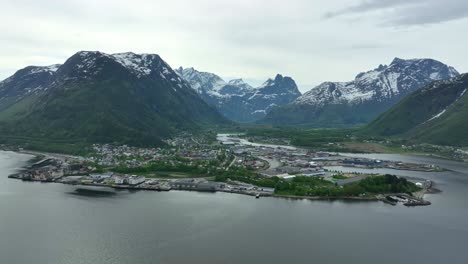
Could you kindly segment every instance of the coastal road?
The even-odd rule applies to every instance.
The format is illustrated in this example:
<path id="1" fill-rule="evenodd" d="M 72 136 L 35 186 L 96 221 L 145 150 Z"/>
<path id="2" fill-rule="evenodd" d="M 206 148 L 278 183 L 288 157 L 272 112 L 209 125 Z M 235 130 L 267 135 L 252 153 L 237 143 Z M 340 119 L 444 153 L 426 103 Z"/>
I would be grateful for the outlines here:
<path id="1" fill-rule="evenodd" d="M 238 158 L 239 157 L 234 156 L 234 158 L 231 163 L 227 166 L 226 171 L 230 170 L 229 169 L 235 162 Z"/>
<path id="2" fill-rule="evenodd" d="M 58 159 L 63 161 L 67 159 L 79 159 L 77 160 L 83 159 L 82 157 L 64 154 L 56 153 L 50 153 L 46 152 L 23 150 L 25 151 L 18 151 L 21 153 L 33 155 L 42 155 L 48 158 L 53 158 Z"/>

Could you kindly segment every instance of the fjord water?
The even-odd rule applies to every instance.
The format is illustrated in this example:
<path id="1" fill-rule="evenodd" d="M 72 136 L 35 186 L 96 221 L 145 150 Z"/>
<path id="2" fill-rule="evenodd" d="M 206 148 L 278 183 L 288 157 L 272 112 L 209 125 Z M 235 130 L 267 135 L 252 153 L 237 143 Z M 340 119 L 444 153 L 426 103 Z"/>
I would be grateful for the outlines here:
<path id="1" fill-rule="evenodd" d="M 74 186 L 23 182 L 6 177 L 24 164 L 31 156 L 9 152 L 0 152 L 0 263 L 17 264 L 72 264 L 90 263 L 109 264 L 130 263 L 134 264 L 167 263 L 390 263 L 465 263 L 468 258 L 468 165 L 455 162 L 418 157 L 392 155 L 385 157 L 405 161 L 416 161 L 438 164 L 454 170 L 440 173 L 415 173 L 410 175 L 434 180 L 443 193 L 426 195 L 433 205 L 425 207 L 409 208 L 402 206 L 392 206 L 377 202 L 310 201 L 267 198 L 255 199 L 248 196 L 221 193 L 171 192 L 139 192 L 117 191 L 98 196 L 77 194 Z"/>

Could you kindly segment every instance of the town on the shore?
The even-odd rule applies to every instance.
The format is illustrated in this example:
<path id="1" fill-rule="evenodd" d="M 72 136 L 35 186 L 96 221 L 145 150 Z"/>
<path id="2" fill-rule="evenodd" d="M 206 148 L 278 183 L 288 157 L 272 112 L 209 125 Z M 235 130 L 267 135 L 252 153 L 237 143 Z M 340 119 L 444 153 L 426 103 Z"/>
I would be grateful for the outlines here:
<path id="1" fill-rule="evenodd" d="M 161 148 L 141 148 L 124 145 L 94 144 L 92 153 L 85 156 L 76 156 L 28 151 L 19 148 L 18 151 L 32 154 L 36 157 L 26 169 L 8 177 L 27 181 L 52 182 L 82 186 L 107 187 L 119 189 L 153 190 L 158 191 L 183 190 L 211 192 L 224 192 L 244 194 L 258 197 L 269 196 L 315 199 L 330 199 L 341 198 L 365 200 L 381 200 L 392 204 L 401 203 L 407 205 L 426 205 L 430 203 L 422 199 L 423 194 L 431 189 L 432 182 L 421 179 L 405 179 L 404 183 L 408 182 L 414 186 L 414 192 L 398 192 L 369 193 L 362 188 L 352 192 L 350 185 L 382 175 L 362 171 L 366 169 L 386 169 L 431 172 L 443 170 L 437 166 L 424 164 L 415 164 L 367 158 L 358 158 L 334 153 L 298 148 L 288 145 L 277 145 L 269 143 L 253 143 L 240 134 L 218 134 L 215 140 L 208 136 L 196 136 L 189 134 L 182 134 L 166 142 L 169 147 Z M 344 173 L 343 168 L 347 171 L 356 171 Z"/>

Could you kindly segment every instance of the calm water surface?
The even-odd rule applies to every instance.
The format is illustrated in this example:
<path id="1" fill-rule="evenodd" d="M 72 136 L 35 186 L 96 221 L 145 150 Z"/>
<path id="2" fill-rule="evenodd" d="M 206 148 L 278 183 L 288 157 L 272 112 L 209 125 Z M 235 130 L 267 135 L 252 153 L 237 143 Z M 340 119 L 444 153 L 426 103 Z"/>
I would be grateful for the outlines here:
<path id="1" fill-rule="evenodd" d="M 392 155 L 388 156 L 374 155 L 380 159 L 394 159 L 403 161 L 432 163 L 447 167 L 453 171 L 438 173 L 398 172 L 404 175 L 434 180 L 443 193 L 426 196 L 434 204 L 427 207 L 408 208 L 403 206 L 392 206 L 375 202 L 345 202 L 297 201 L 269 198 L 255 199 L 248 196 L 221 193 L 211 194 L 191 192 L 134 192 L 122 191 L 100 196 L 78 195 L 72 186 L 55 184 L 28 183 L 6 178 L 25 163 L 30 156 L 0 151 L 0 264 L 67 264 L 94 263 L 98 264 L 181 263 L 400 263 L 467 263 L 468 255 L 468 165 L 454 162 L 418 157 Z"/>

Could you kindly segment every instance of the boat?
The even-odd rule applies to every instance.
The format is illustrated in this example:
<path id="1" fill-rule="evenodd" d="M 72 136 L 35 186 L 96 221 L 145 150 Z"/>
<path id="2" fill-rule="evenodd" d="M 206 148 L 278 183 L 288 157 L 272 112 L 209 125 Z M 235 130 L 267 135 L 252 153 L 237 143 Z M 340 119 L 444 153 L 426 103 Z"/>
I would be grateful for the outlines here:
<path id="1" fill-rule="evenodd" d="M 255 197 L 257 199 L 261 198 L 260 197 L 260 194 L 257 193 Z"/>

